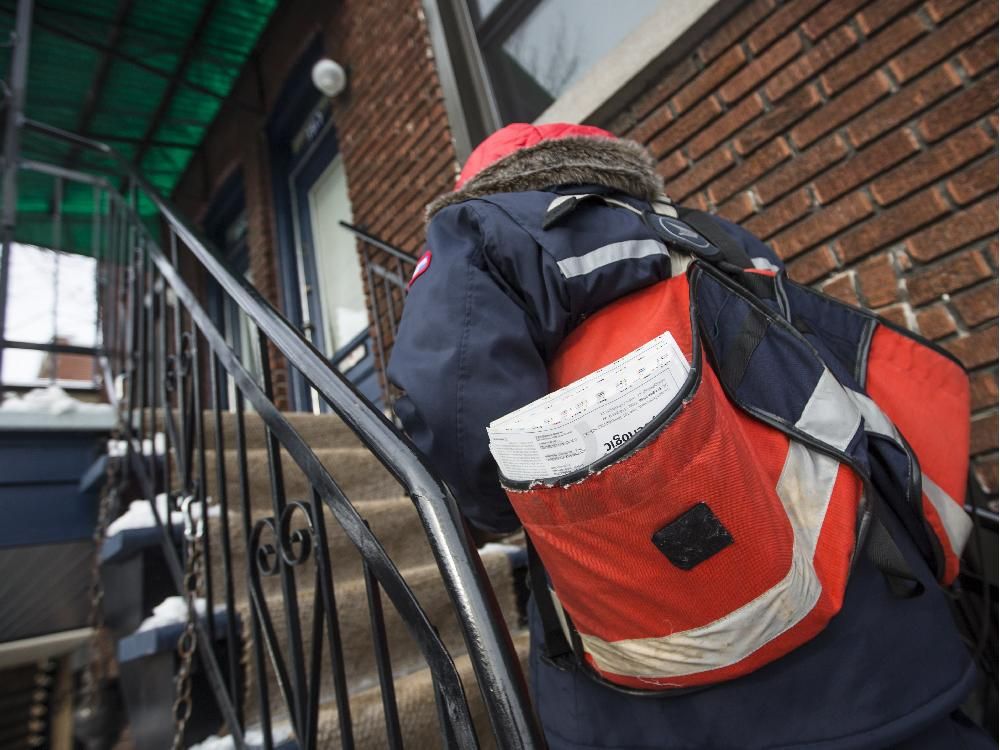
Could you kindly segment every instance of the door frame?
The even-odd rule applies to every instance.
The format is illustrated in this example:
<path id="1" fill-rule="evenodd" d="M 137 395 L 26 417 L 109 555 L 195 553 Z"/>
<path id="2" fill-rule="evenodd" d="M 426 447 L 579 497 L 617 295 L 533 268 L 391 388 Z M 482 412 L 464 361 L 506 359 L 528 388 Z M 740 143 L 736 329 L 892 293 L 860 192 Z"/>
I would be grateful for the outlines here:
<path id="1" fill-rule="evenodd" d="M 266 127 L 272 196 L 275 221 L 275 240 L 282 312 L 297 329 L 303 330 L 303 289 L 305 269 L 299 259 L 291 188 L 288 177 L 295 163 L 291 150 L 291 141 L 314 106 L 319 93 L 311 83 L 311 68 L 324 54 L 322 39 L 317 34 L 308 45 L 298 61 L 289 71 L 282 89 L 274 104 Z M 288 399 L 291 410 L 312 411 L 313 407 L 311 390 L 301 373 L 291 368 L 288 374 Z"/>

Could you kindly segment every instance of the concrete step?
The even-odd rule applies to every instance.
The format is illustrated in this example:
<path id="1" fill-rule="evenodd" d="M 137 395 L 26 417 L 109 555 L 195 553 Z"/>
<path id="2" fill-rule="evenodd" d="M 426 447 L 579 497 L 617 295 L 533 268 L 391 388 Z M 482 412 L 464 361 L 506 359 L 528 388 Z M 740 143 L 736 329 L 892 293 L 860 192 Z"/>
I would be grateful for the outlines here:
<path id="1" fill-rule="evenodd" d="M 375 535 L 400 570 L 433 563 L 433 556 L 412 502 L 408 498 L 398 497 L 394 499 L 366 501 L 357 506 L 359 512 L 370 525 Z M 325 511 L 328 545 L 334 583 L 358 578 L 362 575 L 360 555 L 329 511 Z M 247 555 L 241 513 L 231 510 L 229 517 L 231 560 L 236 599 L 243 600 L 247 598 L 246 577 Z M 212 578 L 214 585 L 216 602 L 221 604 L 222 559 L 221 524 L 219 518 L 210 518 L 208 526 Z M 308 585 L 311 589 L 315 568 L 310 560 L 297 569 L 296 579 L 299 585 Z M 262 577 L 262 588 L 268 594 L 281 591 L 280 577 Z M 274 541 L 266 531 L 262 541 Z M 298 519 L 292 528 L 303 528 Z M 255 513 L 253 519 L 260 518 L 264 515 Z"/>
<path id="2" fill-rule="evenodd" d="M 362 447 L 314 448 L 314 452 L 351 502 L 399 497 L 403 492 L 401 486 L 374 456 Z M 251 504 L 256 512 L 269 515 L 273 508 L 269 465 L 266 450 L 262 448 L 247 451 L 247 475 Z M 312 486 L 290 455 L 282 450 L 281 461 L 286 501 L 305 500 L 312 497 Z M 224 462 L 227 498 L 230 509 L 240 508 L 240 483 L 238 471 L 238 452 L 226 449 Z M 216 464 L 216 456 L 213 452 L 206 452 L 207 495 L 214 498 L 218 497 Z"/>
<path id="3" fill-rule="evenodd" d="M 304 412 L 283 412 L 283 416 L 308 444 L 314 447 L 359 447 L 360 443 L 354 434 L 336 414 L 315 414 Z M 244 415 L 245 434 L 247 447 L 261 449 L 265 448 L 263 419 L 253 412 L 247 411 Z M 236 449 L 236 414 L 232 412 L 221 412 L 223 449 Z M 212 410 L 204 410 L 204 429 L 206 448 L 214 448 L 215 434 L 214 414 Z M 157 410 L 157 431 L 164 432 L 163 410 Z M 177 430 L 181 429 L 179 418 L 179 412 L 175 409 L 173 413 Z M 147 409 L 147 431 L 150 425 L 149 418 L 151 412 Z"/>
<path id="4" fill-rule="evenodd" d="M 365 582 L 359 578 L 336 585 L 337 606 L 348 691 L 354 695 L 379 686 Z M 461 629 L 435 564 L 403 569 L 402 574 L 450 653 L 457 655 L 466 652 Z M 384 591 L 382 597 L 387 642 L 395 680 L 425 668 L 426 663 L 415 641 Z M 510 628 L 518 628 L 518 611 L 511 558 L 501 552 L 483 556 L 483 563 Z M 282 596 L 276 594 L 267 597 L 267 607 L 281 651 L 289 667 L 291 663 L 289 631 Z M 298 595 L 301 636 L 304 657 L 307 664 L 311 653 L 314 605 L 313 592 L 309 590 Z M 244 704 L 250 724 L 259 719 L 259 699 L 253 666 L 248 666 Z M 324 657 L 320 693 L 321 702 L 333 701 L 335 696 L 329 658 L 328 640 L 323 632 Z M 272 716 L 285 713 L 285 706 L 272 671 L 269 667 L 268 693 Z M 243 664 L 253 665 L 252 639 L 249 628 L 245 626 Z M 240 607 L 240 622 L 249 623 L 249 602 Z"/>
<path id="5" fill-rule="evenodd" d="M 434 696 L 435 690 L 430 670 L 425 668 L 395 680 L 395 691 L 404 746 L 425 749 L 444 747 L 439 726 Z M 368 750 L 387 747 L 388 743 L 380 690 L 376 687 L 351 698 L 351 715 L 356 747 Z M 455 657 L 455 664 L 463 684 L 474 726 L 483 750 L 489 750 L 497 746 L 490 729 L 488 717 L 475 677 L 471 661 L 466 653 Z M 321 710 L 318 723 L 317 747 L 330 748 L 340 747 L 339 723 L 336 707 L 331 705 Z M 514 634 L 514 644 L 523 668 L 527 672 L 529 638 L 526 630 Z"/>

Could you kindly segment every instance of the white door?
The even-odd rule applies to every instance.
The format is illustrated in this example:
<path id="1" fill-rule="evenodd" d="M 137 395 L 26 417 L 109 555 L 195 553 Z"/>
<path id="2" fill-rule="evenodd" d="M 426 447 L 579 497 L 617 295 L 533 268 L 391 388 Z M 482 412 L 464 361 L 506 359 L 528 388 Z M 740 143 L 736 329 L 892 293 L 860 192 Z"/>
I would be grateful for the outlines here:
<path id="1" fill-rule="evenodd" d="M 323 339 L 328 357 L 333 355 L 368 327 L 368 316 L 365 303 L 360 265 L 354 236 L 340 225 L 340 221 L 351 223 L 352 215 L 342 158 L 337 155 L 308 191 L 309 210 L 317 277 L 318 294 L 322 319 Z"/>

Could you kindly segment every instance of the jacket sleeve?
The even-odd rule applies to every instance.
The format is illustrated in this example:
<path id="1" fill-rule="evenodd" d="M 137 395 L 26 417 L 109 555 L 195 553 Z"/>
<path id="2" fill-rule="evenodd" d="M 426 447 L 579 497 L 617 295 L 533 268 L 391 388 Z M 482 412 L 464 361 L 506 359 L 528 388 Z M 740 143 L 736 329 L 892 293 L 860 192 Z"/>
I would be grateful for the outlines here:
<path id="1" fill-rule="evenodd" d="M 442 210 L 431 222 L 427 236 L 432 262 L 410 287 L 388 369 L 389 380 L 404 392 L 394 407 L 408 435 L 451 488 L 465 517 L 475 526 L 490 532 L 510 532 L 520 525 L 498 480 L 497 468 L 489 451 L 486 427 L 491 421 L 547 393 L 547 373 L 524 310 L 500 288 L 488 270 L 488 242 L 481 215 L 473 204 L 465 203 Z"/>

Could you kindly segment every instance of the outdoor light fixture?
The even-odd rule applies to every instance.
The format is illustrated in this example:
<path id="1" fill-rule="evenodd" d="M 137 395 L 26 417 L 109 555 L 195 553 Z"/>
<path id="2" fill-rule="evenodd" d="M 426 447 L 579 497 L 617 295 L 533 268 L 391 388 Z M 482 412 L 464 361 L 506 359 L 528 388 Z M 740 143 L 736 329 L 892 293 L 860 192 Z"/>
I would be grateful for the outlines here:
<path id="1" fill-rule="evenodd" d="M 317 89 L 326 96 L 333 98 L 343 93 L 347 84 L 347 74 L 343 66 L 329 58 L 322 58 L 314 64 L 311 74 L 312 80 Z"/>

